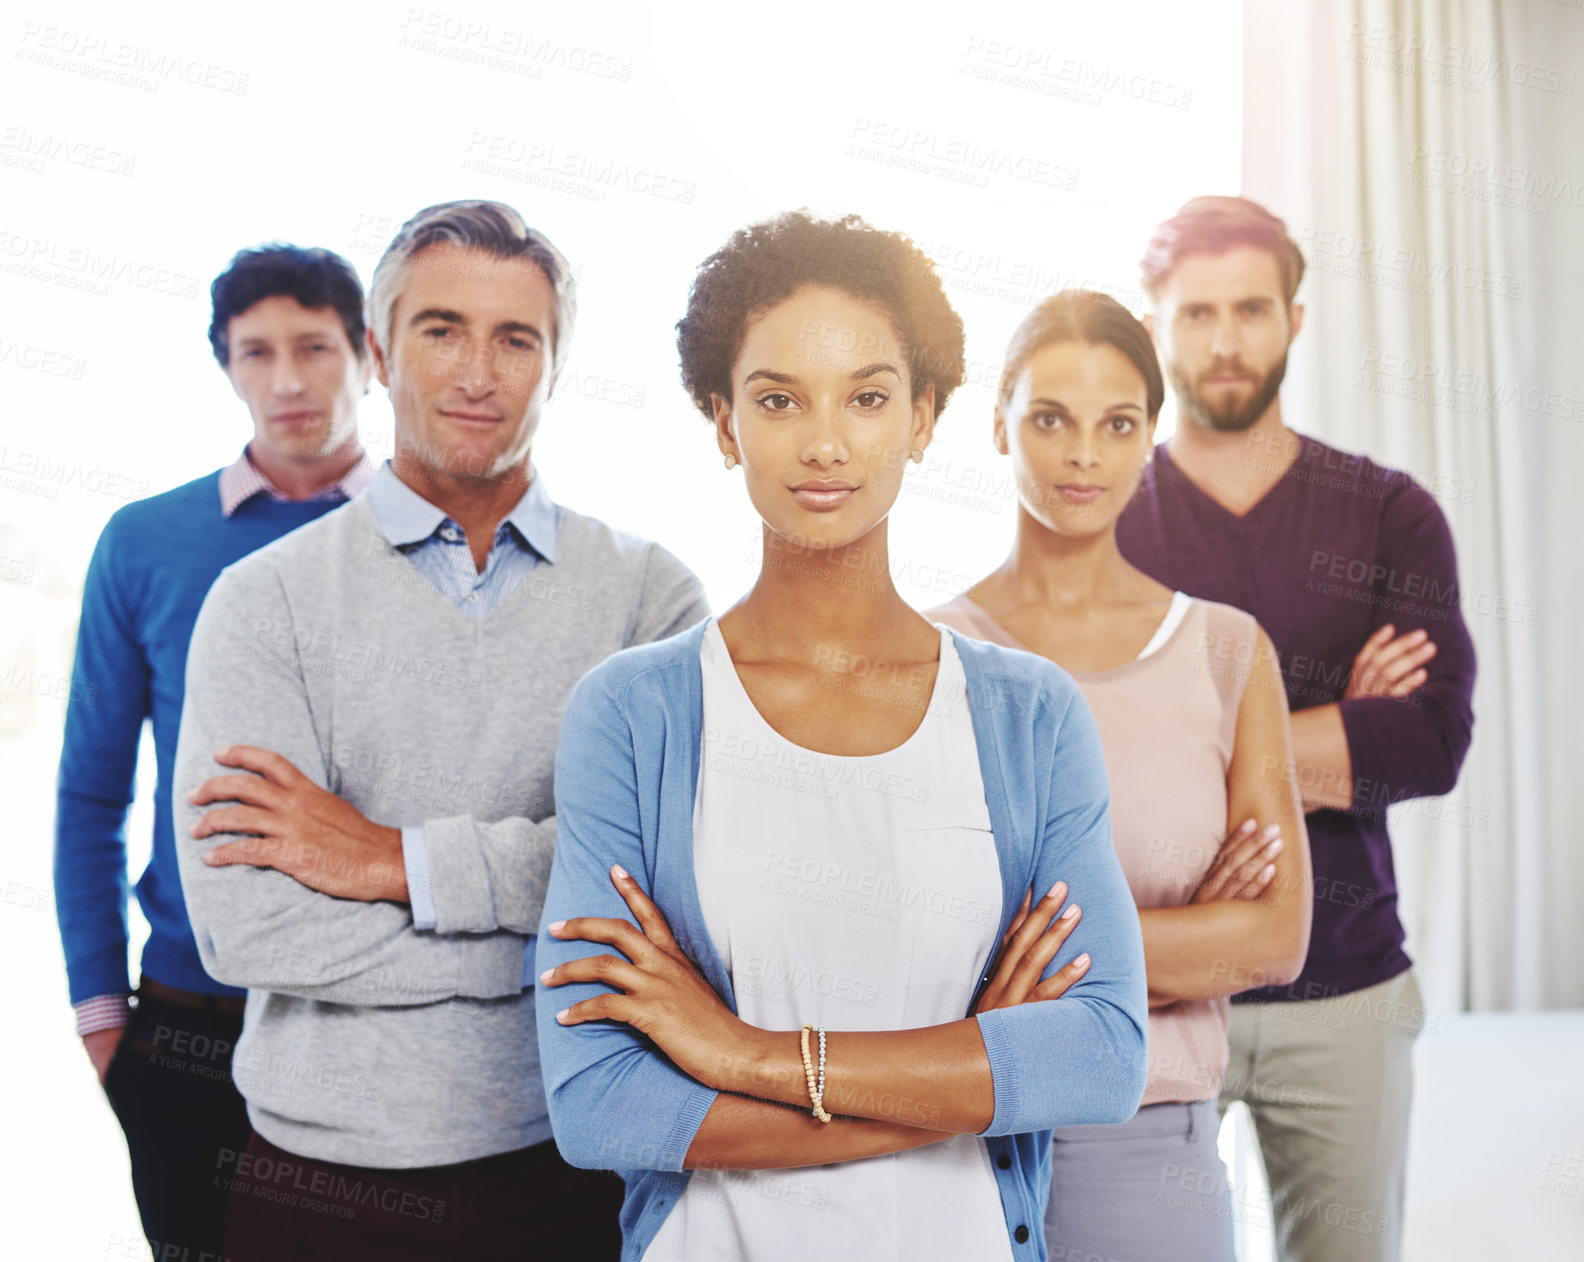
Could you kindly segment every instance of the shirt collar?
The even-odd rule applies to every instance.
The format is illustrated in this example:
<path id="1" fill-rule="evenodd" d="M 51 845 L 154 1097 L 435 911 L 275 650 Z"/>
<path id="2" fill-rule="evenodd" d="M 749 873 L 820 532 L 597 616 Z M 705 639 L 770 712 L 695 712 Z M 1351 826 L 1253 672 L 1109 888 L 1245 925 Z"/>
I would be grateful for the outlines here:
<path id="1" fill-rule="evenodd" d="M 336 499 L 352 499 L 369 485 L 375 476 L 375 468 L 366 453 L 360 451 L 358 462 L 337 482 L 321 488 L 302 501 L 294 501 L 277 487 L 253 462 L 246 446 L 237 460 L 219 472 L 219 494 L 223 516 L 228 518 L 245 502 L 259 494 L 265 494 L 278 502 L 312 502 Z"/>
<path id="2" fill-rule="evenodd" d="M 387 459 L 377 470 L 369 487 L 369 499 L 382 535 L 395 548 L 426 541 L 444 524 L 452 520 L 443 510 L 429 501 L 398 477 Z M 512 527 L 518 539 L 548 562 L 554 564 L 559 522 L 557 506 L 550 498 L 541 475 L 533 468 L 528 488 L 503 521 Z"/>

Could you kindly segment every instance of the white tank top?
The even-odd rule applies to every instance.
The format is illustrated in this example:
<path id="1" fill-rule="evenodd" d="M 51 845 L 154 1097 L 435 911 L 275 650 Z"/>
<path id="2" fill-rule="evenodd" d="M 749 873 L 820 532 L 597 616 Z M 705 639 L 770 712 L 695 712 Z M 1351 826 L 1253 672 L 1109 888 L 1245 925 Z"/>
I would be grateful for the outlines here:
<path id="1" fill-rule="evenodd" d="M 836 1050 L 843 1031 L 918 1028 L 962 1019 L 996 940 L 1002 905 L 1000 870 L 983 789 L 962 667 L 949 633 L 941 628 L 940 664 L 931 704 L 919 728 L 897 749 L 871 756 L 836 756 L 803 749 L 778 735 L 752 705 L 712 618 L 701 647 L 704 737 L 694 818 L 695 870 L 705 922 L 733 982 L 740 1017 L 773 1031 L 823 1024 Z M 780 1262 L 911 1262 L 1010 1261 L 1013 1253 L 986 1145 L 973 1135 L 957 1135 L 922 1149 L 826 1166 L 767 1171 L 697 1170 L 644 1256 L 646 1262 Z M 826 1090 L 839 1086 L 839 1051 Z"/>

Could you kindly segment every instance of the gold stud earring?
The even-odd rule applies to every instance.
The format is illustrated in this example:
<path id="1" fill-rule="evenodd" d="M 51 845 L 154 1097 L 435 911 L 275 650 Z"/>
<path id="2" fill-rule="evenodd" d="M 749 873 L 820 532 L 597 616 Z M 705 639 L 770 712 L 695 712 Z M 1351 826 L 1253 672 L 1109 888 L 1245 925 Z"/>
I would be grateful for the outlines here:
<path id="1" fill-rule="evenodd" d="M 735 468 L 737 462 L 735 456 L 729 453 L 724 456 L 724 467 L 729 471 Z"/>
<path id="2" fill-rule="evenodd" d="M 921 463 L 923 455 L 922 449 L 913 449 L 910 455 L 910 457 L 914 463 Z"/>

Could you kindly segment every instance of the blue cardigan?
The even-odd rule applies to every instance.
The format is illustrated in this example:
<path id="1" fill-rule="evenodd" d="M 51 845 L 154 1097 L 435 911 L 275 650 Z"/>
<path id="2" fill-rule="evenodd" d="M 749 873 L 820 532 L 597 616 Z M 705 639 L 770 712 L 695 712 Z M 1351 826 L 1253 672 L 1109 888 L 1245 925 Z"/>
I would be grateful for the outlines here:
<path id="1" fill-rule="evenodd" d="M 983 782 L 1002 876 L 1001 933 L 1031 886 L 1038 896 L 1065 879 L 1085 916 L 1046 974 L 1087 949 L 1093 961 L 1087 975 L 1061 998 L 977 1016 L 992 1071 L 996 1109 L 986 1136 L 1015 1259 L 1044 1260 L 1043 1214 L 1050 1180 L 1050 1128 L 1081 1123 L 1121 1123 L 1137 1111 L 1145 1085 L 1147 1009 L 1143 949 L 1136 908 L 1111 844 L 1108 783 L 1096 723 L 1072 677 L 1043 658 L 970 639 L 952 631 L 965 675 Z M 735 1012 L 734 990 L 706 927 L 695 879 L 692 830 L 702 728 L 701 624 L 670 639 L 620 652 L 582 678 L 567 703 L 556 762 L 557 846 L 541 925 L 576 916 L 632 918 L 609 878 L 609 868 L 618 862 L 638 879 L 665 915 L 679 944 Z M 646 1038 L 620 1022 L 559 1026 L 554 1012 L 602 991 L 598 982 L 537 989 L 536 1015 L 549 1111 L 559 1151 L 574 1166 L 618 1170 L 628 1185 L 621 1217 L 624 1262 L 638 1262 L 688 1183 L 683 1158 L 716 1094 L 677 1068 Z M 554 939 L 540 931 L 536 970 L 609 950 L 601 944 Z"/>

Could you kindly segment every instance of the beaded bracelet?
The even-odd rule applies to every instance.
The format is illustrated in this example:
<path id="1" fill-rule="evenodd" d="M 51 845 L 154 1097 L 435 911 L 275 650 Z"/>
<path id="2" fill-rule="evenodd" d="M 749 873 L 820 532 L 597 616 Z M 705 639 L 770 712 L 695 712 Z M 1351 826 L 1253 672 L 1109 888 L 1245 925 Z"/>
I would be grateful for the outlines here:
<path id="1" fill-rule="evenodd" d="M 816 1027 L 819 1041 L 817 1087 L 817 1092 L 822 1108 L 825 1089 L 826 1051 L 826 1034 L 824 1027 Z"/>
<path id="2" fill-rule="evenodd" d="M 825 1033 L 822 1026 L 818 1030 L 820 1049 L 820 1064 L 817 1078 L 810 1050 L 810 1035 L 816 1028 L 805 1023 L 800 1032 L 800 1044 L 806 1082 L 812 1106 L 812 1115 L 824 1124 L 830 1122 L 833 1117 L 824 1109 L 822 1101 L 824 1081 Z"/>

